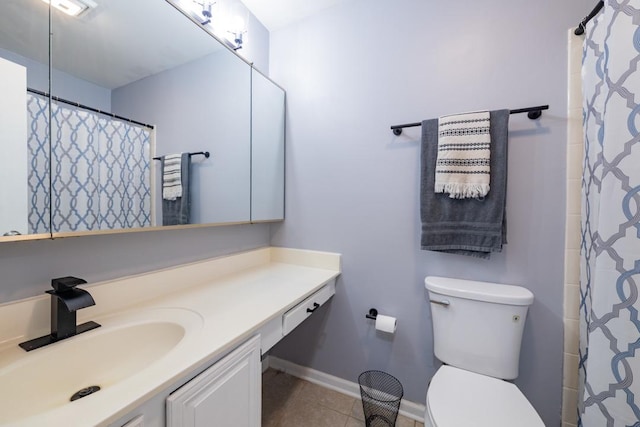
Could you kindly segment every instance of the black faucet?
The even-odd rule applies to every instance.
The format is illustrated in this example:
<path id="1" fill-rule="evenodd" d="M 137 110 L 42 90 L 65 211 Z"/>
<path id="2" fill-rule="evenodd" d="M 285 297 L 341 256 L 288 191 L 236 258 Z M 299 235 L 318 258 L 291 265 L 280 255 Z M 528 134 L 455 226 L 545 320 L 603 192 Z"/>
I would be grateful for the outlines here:
<path id="1" fill-rule="evenodd" d="M 95 305 L 93 297 L 85 290 L 76 288 L 77 285 L 88 283 L 85 280 L 70 276 L 52 279 L 51 283 L 53 290 L 45 291 L 51 295 L 51 334 L 24 342 L 19 344 L 27 352 L 99 327 L 98 323 L 92 321 L 84 323 L 80 325 L 76 325 L 76 312 L 80 309 Z"/>

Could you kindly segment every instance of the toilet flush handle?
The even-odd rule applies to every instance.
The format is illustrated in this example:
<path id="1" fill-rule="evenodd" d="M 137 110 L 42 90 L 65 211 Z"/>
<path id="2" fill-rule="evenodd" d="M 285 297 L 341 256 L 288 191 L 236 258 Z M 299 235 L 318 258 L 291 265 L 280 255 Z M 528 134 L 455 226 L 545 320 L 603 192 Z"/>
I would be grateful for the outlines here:
<path id="1" fill-rule="evenodd" d="M 440 305 L 446 307 L 444 308 L 448 308 L 450 304 L 449 301 L 445 300 L 441 301 L 430 299 L 430 301 L 431 303 Z"/>

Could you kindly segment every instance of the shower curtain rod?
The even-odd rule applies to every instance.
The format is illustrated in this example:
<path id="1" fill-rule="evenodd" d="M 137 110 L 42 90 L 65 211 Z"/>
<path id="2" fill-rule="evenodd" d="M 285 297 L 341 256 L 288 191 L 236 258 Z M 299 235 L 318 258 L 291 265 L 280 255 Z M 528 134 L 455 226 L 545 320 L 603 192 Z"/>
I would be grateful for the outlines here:
<path id="1" fill-rule="evenodd" d="M 544 105 L 540 106 L 532 107 L 510 110 L 510 114 L 528 113 L 528 118 L 534 120 L 539 118 L 542 114 L 542 110 L 548 110 L 550 105 Z M 395 125 L 390 127 L 396 137 L 401 134 L 403 128 L 422 126 L 420 121 L 415 123 L 411 123 L 399 125 Z"/>
<path id="2" fill-rule="evenodd" d="M 190 157 L 196 155 L 204 155 L 205 158 L 209 158 L 210 157 L 210 153 L 208 151 L 202 152 L 190 152 L 189 155 Z M 163 158 L 161 157 L 153 157 L 153 160 L 160 160 Z"/>
<path id="3" fill-rule="evenodd" d="M 50 97 L 52 100 L 77 107 L 86 110 L 94 112 L 101 114 L 124 121 L 141 126 L 151 129 L 154 129 L 154 126 L 140 122 L 108 112 L 91 107 L 72 101 L 67 100 L 56 96 L 52 96 L 45 92 L 30 88 L 27 88 L 27 92 L 29 92 L 45 97 Z"/>
<path id="4" fill-rule="evenodd" d="M 600 0 L 596 5 L 589 15 L 588 15 L 581 21 L 576 29 L 575 28 L 574 34 L 576 35 L 580 35 L 584 34 L 586 25 L 591 19 L 595 17 L 598 13 L 604 6 L 604 1 Z"/>

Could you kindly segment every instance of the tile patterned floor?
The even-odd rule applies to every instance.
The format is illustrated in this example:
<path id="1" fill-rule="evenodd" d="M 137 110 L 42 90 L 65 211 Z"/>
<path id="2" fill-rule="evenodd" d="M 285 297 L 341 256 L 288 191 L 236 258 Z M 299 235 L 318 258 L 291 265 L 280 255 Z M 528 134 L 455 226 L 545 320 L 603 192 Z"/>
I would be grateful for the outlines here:
<path id="1" fill-rule="evenodd" d="M 360 400 L 314 384 L 269 368 L 262 376 L 262 427 L 365 427 L 362 405 Z M 399 414 L 395 427 L 425 427 L 422 424 Z"/>

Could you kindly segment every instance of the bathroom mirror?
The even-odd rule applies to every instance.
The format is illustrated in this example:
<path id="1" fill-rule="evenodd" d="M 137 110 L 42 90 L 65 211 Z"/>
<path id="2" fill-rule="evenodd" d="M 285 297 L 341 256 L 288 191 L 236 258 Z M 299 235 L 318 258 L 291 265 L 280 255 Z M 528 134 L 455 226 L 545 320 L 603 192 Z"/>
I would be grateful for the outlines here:
<path id="1" fill-rule="evenodd" d="M 48 128 L 30 122 L 32 118 L 48 116 L 48 101 L 34 98 L 29 90 L 47 92 L 49 84 L 48 58 L 49 54 L 48 31 L 48 6 L 41 1 L 29 5 L 25 13 L 24 0 L 2 0 L 0 4 L 0 137 L 3 152 L 0 160 L 0 241 L 23 240 L 50 237 L 48 188 L 49 184 L 49 147 Z"/>
<path id="2" fill-rule="evenodd" d="M 52 229 L 54 233 L 123 229 L 172 225 L 250 222 L 250 177 L 251 71 L 247 64 L 168 3 L 156 0 L 102 0 L 76 18 L 60 13 L 52 13 L 52 68 L 66 72 L 82 82 L 51 79 L 51 95 L 116 114 L 117 118 L 56 102 L 52 102 Z M 188 171 L 182 165 L 182 196 L 176 202 L 164 198 L 161 161 L 151 159 L 181 152 L 189 153 L 210 152 L 210 157 L 198 155 L 187 156 Z M 174 213 L 179 200 L 179 216 Z"/>
<path id="3" fill-rule="evenodd" d="M 284 218 L 284 186 L 285 146 L 285 91 L 254 69 L 252 79 L 252 168 L 251 216 L 252 222 L 280 220 Z"/>
<path id="4" fill-rule="evenodd" d="M 22 218 L 27 210 L 28 224 L 20 236 L 0 237 L 0 241 L 134 230 L 156 229 L 164 224 L 196 225 L 240 223 L 281 220 L 284 214 L 284 91 L 164 0 L 107 0 L 83 1 L 90 7 L 75 18 L 51 8 L 51 61 L 49 65 L 49 5 L 41 0 L 3 0 L 0 4 L 0 57 L 26 67 L 28 94 L 27 142 L 19 150 L 26 159 L 27 200 L 13 215 Z M 152 158 L 180 152 L 211 154 L 191 156 L 188 185 L 190 198 L 187 222 L 166 222 L 173 214 L 165 215 L 161 161 Z M 5 224 L 0 216 L 0 234 L 18 227 Z M 5 178 L 1 186 L 4 195 L 11 191 Z M 51 143 L 49 139 L 49 120 L 51 124 Z"/>

